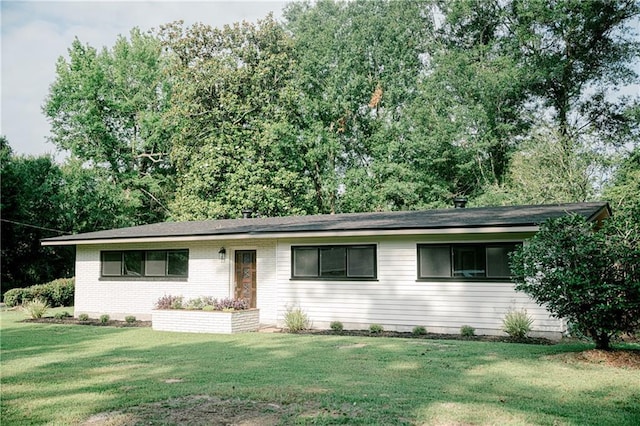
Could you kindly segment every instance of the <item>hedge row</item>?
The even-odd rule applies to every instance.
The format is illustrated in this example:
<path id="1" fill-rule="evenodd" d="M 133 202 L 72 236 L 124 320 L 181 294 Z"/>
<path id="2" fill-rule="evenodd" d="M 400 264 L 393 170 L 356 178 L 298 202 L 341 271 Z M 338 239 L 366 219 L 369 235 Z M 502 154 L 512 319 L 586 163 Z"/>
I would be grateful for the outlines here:
<path id="1" fill-rule="evenodd" d="M 7 291 L 4 295 L 4 302 L 8 308 L 20 305 L 28 301 L 38 298 L 46 301 L 51 307 L 62 306 L 73 306 L 74 300 L 75 278 L 67 278 L 65 279 L 58 279 L 48 283 L 36 285 L 24 288 L 15 288 Z"/>

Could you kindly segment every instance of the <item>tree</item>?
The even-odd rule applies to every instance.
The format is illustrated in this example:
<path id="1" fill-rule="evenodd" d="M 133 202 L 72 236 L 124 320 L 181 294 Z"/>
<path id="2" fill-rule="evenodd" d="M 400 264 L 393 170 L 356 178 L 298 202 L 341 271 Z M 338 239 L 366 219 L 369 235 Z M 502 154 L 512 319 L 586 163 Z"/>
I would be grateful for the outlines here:
<path id="1" fill-rule="evenodd" d="M 298 90 L 296 113 L 292 124 L 301 150 L 304 174 L 312 180 L 316 212 L 323 212 L 389 210 L 415 207 L 419 202 L 410 163 L 414 157 L 410 142 L 405 136 L 407 123 L 403 118 L 408 105 L 416 94 L 415 86 L 422 69 L 421 57 L 426 39 L 430 35 L 429 1 L 400 2 L 379 0 L 369 1 L 338 2 L 325 0 L 312 3 L 292 3 L 285 11 L 286 28 L 292 33 L 296 58 L 295 86 Z"/>
<path id="2" fill-rule="evenodd" d="M 606 175 L 609 162 L 608 154 L 618 151 L 620 145 L 637 143 L 639 126 L 634 98 L 620 95 L 620 88 L 638 81 L 632 65 L 638 57 L 640 46 L 636 33 L 628 26 L 640 12 L 640 4 L 633 0 L 591 1 L 563 0 L 535 0 L 477 1 L 461 0 L 436 2 L 444 18 L 428 56 L 431 68 L 420 87 L 422 97 L 415 110 L 417 134 L 435 155 L 428 166 L 445 186 L 444 192 L 467 193 L 482 203 L 515 203 L 526 194 L 532 199 L 551 202 L 558 198 L 579 201 L 591 196 L 599 189 L 599 176 Z M 535 185 L 528 186 L 531 159 L 542 166 L 542 175 L 549 178 L 559 193 L 549 193 L 545 179 L 535 179 Z M 549 152 L 556 158 L 548 164 Z"/>
<path id="3" fill-rule="evenodd" d="M 50 156 L 28 157 L 14 155 L 5 137 L 0 137 L 0 180 L 2 197 L 0 205 L 1 223 L 1 274 L 2 292 L 15 287 L 20 287 L 47 282 L 57 278 L 68 277 L 73 274 L 73 263 L 74 251 L 66 247 L 42 247 L 39 242 L 42 238 L 57 236 L 65 232 L 62 211 L 63 190 L 64 184 L 61 171 Z"/>
<path id="4" fill-rule="evenodd" d="M 481 194 L 487 186 L 503 184 L 508 173 L 511 156 L 530 125 L 530 116 L 525 106 L 527 83 L 526 72 L 513 54 L 505 45 L 504 35 L 507 31 L 508 21 L 506 11 L 498 2 L 462 0 L 439 2 L 439 9 L 444 18 L 427 50 L 427 71 L 420 82 L 418 98 L 411 110 L 414 127 L 411 137 L 420 148 L 420 170 L 429 177 L 429 199 L 449 202 L 452 195 L 468 195 L 475 197 Z"/>
<path id="5" fill-rule="evenodd" d="M 591 337 L 596 342 L 596 348 L 609 350 L 612 337 L 622 332 L 634 332 L 640 325 L 640 201 L 636 199 L 634 208 L 626 215 L 621 215 L 607 219 L 600 230 L 580 216 L 575 215 L 549 220 L 542 224 L 538 233 L 511 256 L 511 267 L 516 290 L 525 292 L 538 303 L 546 306 L 552 316 L 567 319 L 577 332 Z"/>
<path id="6" fill-rule="evenodd" d="M 628 26 L 640 13 L 640 3 L 634 0 L 586 1 L 568 0 L 513 0 L 507 5 L 511 19 L 508 41 L 512 46 L 512 51 L 526 72 L 529 101 L 536 106 L 537 128 L 552 129 L 550 141 L 557 145 L 551 149 L 558 158 L 554 163 L 566 165 L 555 170 L 555 179 L 565 182 L 566 190 L 572 201 L 582 201 L 590 192 L 598 191 L 598 176 L 607 174 L 608 156 L 601 153 L 618 151 L 620 146 L 637 143 L 640 123 L 633 111 L 637 99 L 619 94 L 620 87 L 638 82 L 638 76 L 632 67 L 640 52 L 640 44 L 635 31 Z M 586 187 L 580 174 L 585 169 L 597 172 L 588 177 Z M 577 171 L 570 166 L 579 157 L 582 164 Z"/>
<path id="7" fill-rule="evenodd" d="M 619 164 L 613 176 L 604 189 L 604 198 L 610 202 L 616 209 L 627 210 L 629 205 L 633 205 L 634 201 L 640 199 L 640 147 L 635 147 L 635 149 L 620 159 Z"/>
<path id="8" fill-rule="evenodd" d="M 164 64 L 159 40 L 134 28 L 129 39 L 120 36 L 112 48 L 98 51 L 76 39 L 69 49 L 69 59 L 59 57 L 56 68 L 57 78 L 51 86 L 43 110 L 51 122 L 52 134 L 51 140 L 60 150 L 68 150 L 73 158 L 82 162 L 87 167 L 103 169 L 97 175 L 103 176 L 124 195 L 119 199 L 124 202 L 132 225 L 163 220 L 168 214 L 166 205 L 173 194 L 173 177 L 175 172 L 169 159 L 169 135 L 172 131 L 162 120 L 162 113 L 168 106 L 170 98 L 170 87 L 164 75 Z"/>
<path id="9" fill-rule="evenodd" d="M 198 24 L 185 29 L 180 22 L 162 27 L 159 35 L 172 58 L 171 76 L 174 92 L 172 107 L 165 116 L 175 130 L 171 138 L 172 148 L 171 156 L 179 175 L 175 200 L 170 205 L 173 218 L 184 220 L 239 217 L 243 208 L 249 207 L 263 215 L 274 216 L 308 213 L 308 180 L 299 167 L 300 152 L 295 137 L 290 133 L 287 117 L 296 97 L 290 84 L 293 68 L 290 37 L 271 16 L 257 24 L 243 23 L 218 29 Z"/>

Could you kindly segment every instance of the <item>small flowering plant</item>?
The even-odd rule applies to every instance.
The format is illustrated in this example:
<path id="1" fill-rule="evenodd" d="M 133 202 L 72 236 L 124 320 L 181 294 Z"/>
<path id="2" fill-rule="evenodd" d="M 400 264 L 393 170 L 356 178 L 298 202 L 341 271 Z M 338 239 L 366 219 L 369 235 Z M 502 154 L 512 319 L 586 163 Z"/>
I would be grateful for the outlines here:
<path id="1" fill-rule="evenodd" d="M 206 296 L 190 299 L 184 299 L 183 296 L 176 296 L 166 295 L 159 298 L 155 305 L 155 308 L 160 310 L 177 309 L 215 311 L 225 311 L 227 312 L 239 310 L 246 310 L 250 308 L 248 301 L 244 299 L 234 299 L 230 298 L 218 299 Z"/>

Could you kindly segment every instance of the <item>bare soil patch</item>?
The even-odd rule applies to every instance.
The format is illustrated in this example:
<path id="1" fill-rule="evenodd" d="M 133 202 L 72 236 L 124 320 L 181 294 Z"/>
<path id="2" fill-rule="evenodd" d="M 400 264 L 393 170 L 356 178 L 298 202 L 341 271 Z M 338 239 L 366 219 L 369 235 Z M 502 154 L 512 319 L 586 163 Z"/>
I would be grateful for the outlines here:
<path id="1" fill-rule="evenodd" d="M 614 350 L 608 351 L 593 349 L 580 352 L 564 353 L 550 356 L 549 358 L 559 360 L 566 363 L 572 363 L 595 364 L 604 365 L 609 367 L 635 369 L 640 369 L 640 350 Z"/>
<path id="2" fill-rule="evenodd" d="M 180 398 L 176 398 L 149 404 L 143 404 L 126 410 L 95 414 L 81 424 L 85 426 L 126 426 L 149 425 L 181 425 L 185 424 L 197 426 L 202 425 L 220 426 L 225 425 L 252 426 L 268 426 L 288 423 L 286 419 L 291 419 L 295 416 L 303 416 L 307 413 L 317 414 L 319 408 L 310 403 L 283 405 L 279 404 L 235 399 L 222 399 L 206 395 L 196 395 Z"/>

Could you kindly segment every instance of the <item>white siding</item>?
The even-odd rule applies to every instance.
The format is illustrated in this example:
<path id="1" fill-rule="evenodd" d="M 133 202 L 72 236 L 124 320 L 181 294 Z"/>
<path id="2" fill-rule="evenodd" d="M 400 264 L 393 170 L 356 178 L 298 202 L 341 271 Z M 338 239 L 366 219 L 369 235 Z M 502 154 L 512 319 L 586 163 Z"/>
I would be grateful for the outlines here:
<path id="1" fill-rule="evenodd" d="M 163 295 L 181 295 L 187 298 L 206 296 L 221 298 L 232 296 L 234 283 L 234 254 L 236 250 L 257 250 L 257 307 L 260 311 L 260 322 L 264 325 L 283 325 L 284 312 L 291 307 L 299 307 L 310 317 L 315 328 L 328 328 L 331 321 L 341 321 L 347 329 L 366 329 L 373 323 L 381 324 L 388 330 L 410 331 L 416 326 L 425 326 L 429 332 L 458 333 L 462 325 L 473 326 L 478 334 L 501 334 L 502 318 L 511 309 L 525 309 L 534 319 L 534 335 L 557 337 L 565 330 L 562 321 L 550 318 L 545 309 L 535 304 L 525 295 L 514 291 L 513 284 L 505 282 L 417 281 L 417 244 L 438 241 L 510 241 L 523 239 L 523 235 L 499 235 L 471 236 L 444 234 L 412 237 L 406 236 L 298 239 L 276 241 L 264 239 L 151 244 L 125 244 L 77 246 L 75 314 L 88 313 L 93 318 L 105 313 L 117 320 L 133 314 L 139 319 L 150 319 L 155 302 Z M 322 244 L 348 244 L 353 243 L 372 243 L 377 245 L 377 281 L 291 280 L 291 245 Z M 100 278 L 100 250 L 163 249 L 189 249 L 189 278 L 182 281 L 137 281 Z M 225 246 L 227 257 L 225 261 L 218 260 L 218 250 Z"/>
<path id="2" fill-rule="evenodd" d="M 546 310 L 537 305 L 524 294 L 515 291 L 512 283 L 502 282 L 489 282 L 441 281 L 429 282 L 417 280 L 417 244 L 428 240 L 403 238 L 361 239 L 332 240 L 331 243 L 372 242 L 378 244 L 378 281 L 347 281 L 291 280 L 290 250 L 291 244 L 322 244 L 321 240 L 289 241 L 280 241 L 278 245 L 278 270 L 280 310 L 278 319 L 281 326 L 287 308 L 299 307 L 309 316 L 315 328 L 328 328 L 331 321 L 341 321 L 347 329 L 367 329 L 372 324 L 382 324 L 386 330 L 411 331 L 416 325 L 425 326 L 429 332 L 459 333 L 461 325 L 472 325 L 478 334 L 501 334 L 502 318 L 511 309 L 525 309 L 534 320 L 534 335 L 542 334 L 556 338 L 563 331 L 562 322 L 550 318 Z"/>
<path id="3" fill-rule="evenodd" d="M 275 259 L 275 243 L 271 241 L 243 241 L 241 246 L 236 242 L 206 241 L 208 242 L 190 242 L 183 244 L 115 244 L 107 246 L 78 246 L 76 254 L 76 272 L 75 315 L 86 313 L 93 317 L 108 313 L 113 319 L 122 319 L 128 315 L 133 315 L 142 320 L 151 319 L 151 312 L 157 300 L 164 295 L 181 295 L 188 299 L 203 296 L 210 296 L 218 298 L 233 297 L 233 272 L 234 250 L 243 249 L 257 250 L 257 306 L 260 310 L 261 323 L 275 323 L 277 310 L 276 304 Z M 100 277 L 100 250 L 167 249 L 189 249 L 189 274 L 187 280 L 126 280 Z M 219 260 L 218 253 L 220 247 L 226 247 L 227 257 L 225 261 Z"/>

